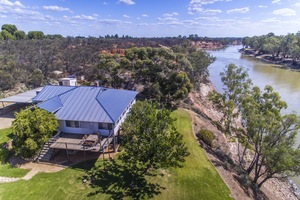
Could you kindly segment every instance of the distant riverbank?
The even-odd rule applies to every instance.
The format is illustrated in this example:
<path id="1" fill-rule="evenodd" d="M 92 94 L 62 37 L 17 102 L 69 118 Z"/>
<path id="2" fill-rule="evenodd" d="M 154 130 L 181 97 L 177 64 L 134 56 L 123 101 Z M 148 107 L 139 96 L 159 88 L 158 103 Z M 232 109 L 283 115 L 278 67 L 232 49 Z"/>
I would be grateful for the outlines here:
<path id="1" fill-rule="evenodd" d="M 291 58 L 275 57 L 274 57 L 270 54 L 262 54 L 257 51 L 253 49 L 247 48 L 243 48 L 238 51 L 242 54 L 242 55 L 254 58 L 254 59 L 258 59 L 258 60 L 269 64 L 273 64 L 274 66 L 275 67 L 293 70 L 296 71 L 300 71 L 300 63 L 292 60 Z"/>

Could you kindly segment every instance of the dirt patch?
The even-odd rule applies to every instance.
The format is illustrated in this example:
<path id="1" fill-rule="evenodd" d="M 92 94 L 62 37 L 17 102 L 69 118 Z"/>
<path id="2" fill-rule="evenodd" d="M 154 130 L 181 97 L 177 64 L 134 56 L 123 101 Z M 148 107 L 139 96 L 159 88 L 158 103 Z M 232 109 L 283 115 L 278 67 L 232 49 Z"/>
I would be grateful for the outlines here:
<path id="1" fill-rule="evenodd" d="M 8 128 L 11 127 L 12 123 L 14 119 L 15 118 L 8 118 L 1 116 L 0 117 L 0 129 Z"/>
<path id="2" fill-rule="evenodd" d="M 1 108 L 0 109 L 0 129 L 8 128 L 11 127 L 12 123 L 15 119 L 15 112 L 17 112 L 29 105 L 30 104 L 21 104 L 23 103 L 18 104 L 4 103 L 5 107 Z"/>

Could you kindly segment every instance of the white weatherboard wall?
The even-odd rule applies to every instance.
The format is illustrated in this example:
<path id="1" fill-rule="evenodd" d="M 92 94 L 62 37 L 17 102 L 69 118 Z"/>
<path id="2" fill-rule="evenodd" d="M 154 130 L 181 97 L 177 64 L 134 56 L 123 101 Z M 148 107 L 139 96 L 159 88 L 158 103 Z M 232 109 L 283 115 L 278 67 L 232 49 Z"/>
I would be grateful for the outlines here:
<path id="1" fill-rule="evenodd" d="M 99 123 L 95 122 L 85 122 L 79 121 L 79 128 L 71 127 L 67 127 L 66 125 L 66 121 L 64 120 L 59 120 L 59 127 L 58 129 L 63 132 L 69 133 L 82 134 L 90 134 L 95 133 L 99 131 L 101 135 L 106 136 L 110 135 L 109 134 L 109 130 L 102 129 L 98 129 L 99 127 Z M 133 105 L 137 101 L 133 100 L 129 105 L 120 117 L 116 124 L 113 124 L 113 127 L 114 135 L 116 135 L 121 125 L 124 121 L 126 118 L 126 117 Z"/>
<path id="2" fill-rule="evenodd" d="M 79 128 L 72 127 L 68 127 L 66 126 L 66 122 L 63 120 L 59 120 L 59 127 L 58 129 L 63 132 L 67 133 L 82 134 L 90 134 L 98 132 L 100 132 L 100 134 L 104 136 L 108 136 L 109 134 L 109 130 L 99 129 L 98 128 L 99 123 L 93 122 L 83 122 L 79 121 Z"/>
<path id="3" fill-rule="evenodd" d="M 61 130 L 63 132 L 70 133 L 85 134 L 89 134 L 94 133 L 98 131 L 98 123 L 92 122 L 79 122 L 79 128 L 72 127 L 68 127 L 66 126 L 66 122 L 63 120 L 59 120 L 59 130 Z"/>
<path id="4" fill-rule="evenodd" d="M 119 119 L 118 123 L 115 125 L 114 130 L 114 134 L 116 134 L 120 128 L 121 124 L 123 123 L 127 116 L 127 115 L 130 111 L 132 107 L 136 102 L 136 100 L 133 100 L 129 105 L 123 114 Z"/>

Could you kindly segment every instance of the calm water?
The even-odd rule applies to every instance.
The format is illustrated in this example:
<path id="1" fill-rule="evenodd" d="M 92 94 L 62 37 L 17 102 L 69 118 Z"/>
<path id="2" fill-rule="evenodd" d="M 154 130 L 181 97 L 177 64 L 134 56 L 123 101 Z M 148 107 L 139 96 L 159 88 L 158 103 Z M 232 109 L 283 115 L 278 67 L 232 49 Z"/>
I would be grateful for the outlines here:
<path id="1" fill-rule="evenodd" d="M 300 105 L 298 101 L 300 100 L 300 72 L 277 68 L 273 66 L 248 57 L 243 56 L 237 51 L 243 46 L 231 46 L 225 49 L 214 51 L 209 51 L 209 53 L 217 58 L 216 61 L 209 66 L 210 78 L 215 87 L 218 92 L 222 92 L 222 83 L 219 74 L 223 71 L 225 66 L 232 63 L 236 65 L 245 67 L 248 71 L 249 76 L 252 80 L 254 85 L 260 86 L 263 89 L 265 85 L 270 85 L 279 93 L 282 98 L 282 100 L 286 101 L 288 105 L 288 109 L 283 112 L 286 113 L 290 113 L 294 111 L 300 116 Z M 300 176 L 292 178 L 300 189 Z M 298 133 L 297 141 L 300 145 L 300 133 Z"/>

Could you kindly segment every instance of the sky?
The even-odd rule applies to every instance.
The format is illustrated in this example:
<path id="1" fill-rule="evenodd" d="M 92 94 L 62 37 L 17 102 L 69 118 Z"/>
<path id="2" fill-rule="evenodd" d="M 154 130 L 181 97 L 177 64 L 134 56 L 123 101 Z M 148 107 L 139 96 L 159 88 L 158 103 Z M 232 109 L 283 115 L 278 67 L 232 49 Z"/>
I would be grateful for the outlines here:
<path id="1" fill-rule="evenodd" d="M 31 31 L 42 31 L 46 34 L 60 34 L 64 36 L 92 36 L 96 37 L 101 36 L 118 34 L 119 36 L 126 35 L 137 37 L 160 37 L 187 36 L 194 34 L 205 37 L 240 37 L 266 34 L 272 32 L 278 35 L 285 35 L 288 33 L 297 33 L 300 29 L 300 0 L 160 0 L 52 0 L 0 0 L 0 25 L 5 24 L 12 24 L 16 25 L 18 29 L 26 32 Z"/>

